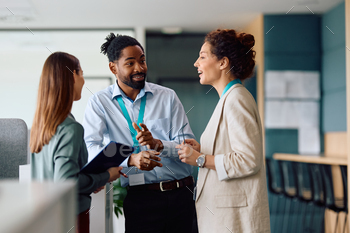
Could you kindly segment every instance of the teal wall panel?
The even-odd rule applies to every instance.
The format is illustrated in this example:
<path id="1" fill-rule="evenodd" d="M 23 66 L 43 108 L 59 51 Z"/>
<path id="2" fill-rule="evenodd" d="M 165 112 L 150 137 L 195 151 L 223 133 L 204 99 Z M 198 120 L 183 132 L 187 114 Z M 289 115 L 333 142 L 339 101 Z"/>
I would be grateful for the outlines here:
<path id="1" fill-rule="evenodd" d="M 335 91 L 339 89 L 345 89 L 346 81 L 346 75 L 345 52 L 345 44 L 341 47 L 337 47 L 333 49 L 323 53 L 322 60 L 322 90 L 325 95 L 329 92 Z"/>
<path id="2" fill-rule="evenodd" d="M 194 66 L 194 64 L 197 59 L 204 40 L 205 34 L 166 35 L 158 33 L 147 33 L 146 38 L 146 56 L 148 68 L 148 76 L 151 81 L 156 82 L 158 78 L 175 77 L 197 77 L 199 81 L 197 70 Z"/>
<path id="3" fill-rule="evenodd" d="M 323 104 L 322 111 L 323 131 L 326 132 L 342 131 L 346 131 L 346 91 L 344 86 L 343 90 L 338 90 L 334 92 L 330 93 L 323 94 L 322 99 Z"/>
<path id="4" fill-rule="evenodd" d="M 335 47 L 342 46 L 344 47 L 345 43 L 345 3 L 343 2 L 329 11 L 322 15 L 322 50 L 325 51 L 332 49 Z"/>
<path id="5" fill-rule="evenodd" d="M 321 129 L 323 132 L 346 131 L 346 92 L 345 88 L 346 82 L 346 72 L 345 55 L 346 51 L 345 42 L 345 3 L 343 2 L 326 13 L 322 17 L 321 23 L 322 33 L 322 93 L 322 100 L 321 107 L 322 111 L 321 120 Z"/>
<path id="6" fill-rule="evenodd" d="M 320 55 L 321 57 L 320 22 L 320 16 L 312 15 L 264 15 L 264 29 L 265 35 L 264 39 L 265 57 L 265 70 L 320 70 L 321 64 Z"/>
<path id="7" fill-rule="evenodd" d="M 266 129 L 265 132 L 266 138 L 265 143 L 266 145 L 265 150 L 266 156 L 267 158 L 271 158 L 274 153 L 289 153 L 298 154 L 298 130 L 296 129 Z"/>
<path id="8" fill-rule="evenodd" d="M 282 53 L 301 54 L 316 53 L 316 55 L 320 55 L 320 16 L 312 15 L 267 15 L 264 17 L 265 47 L 265 53 Z"/>
<path id="9" fill-rule="evenodd" d="M 294 54 L 278 53 L 265 53 L 265 66 L 266 70 L 299 70 L 312 71 L 319 70 L 320 68 L 320 55 L 318 55 L 307 53 Z"/>

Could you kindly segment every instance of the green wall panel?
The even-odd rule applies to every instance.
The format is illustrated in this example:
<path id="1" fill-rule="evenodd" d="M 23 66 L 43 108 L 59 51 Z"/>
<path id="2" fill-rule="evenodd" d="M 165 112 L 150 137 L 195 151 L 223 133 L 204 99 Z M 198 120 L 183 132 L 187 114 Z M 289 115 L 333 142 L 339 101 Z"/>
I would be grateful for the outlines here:
<path id="1" fill-rule="evenodd" d="M 346 131 L 346 92 L 345 88 L 346 82 L 346 73 L 345 54 L 346 50 L 345 43 L 345 4 L 341 3 L 323 15 L 321 24 L 322 30 L 322 52 L 323 50 L 322 59 L 322 103 L 321 110 L 322 108 L 321 123 L 323 132 Z"/>

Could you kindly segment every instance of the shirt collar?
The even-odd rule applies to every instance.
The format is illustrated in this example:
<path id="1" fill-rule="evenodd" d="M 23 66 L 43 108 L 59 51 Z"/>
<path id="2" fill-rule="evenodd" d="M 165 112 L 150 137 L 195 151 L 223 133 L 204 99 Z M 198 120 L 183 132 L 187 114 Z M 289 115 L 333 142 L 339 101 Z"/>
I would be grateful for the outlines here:
<path id="1" fill-rule="evenodd" d="M 112 98 L 113 100 L 116 97 L 121 95 L 122 97 L 127 98 L 128 98 L 125 93 L 121 90 L 117 83 L 116 84 L 115 82 L 114 87 Z M 144 93 L 151 93 L 153 96 L 153 91 L 149 85 L 148 82 L 145 82 L 145 85 L 143 89 L 142 88 L 136 99 L 141 98 L 146 94 Z"/>

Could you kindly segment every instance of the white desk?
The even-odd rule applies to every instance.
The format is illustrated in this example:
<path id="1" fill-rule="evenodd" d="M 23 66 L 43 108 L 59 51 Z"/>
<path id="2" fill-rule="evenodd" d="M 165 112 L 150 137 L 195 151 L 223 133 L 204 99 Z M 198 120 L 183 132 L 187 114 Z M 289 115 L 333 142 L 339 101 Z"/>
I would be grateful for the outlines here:
<path id="1" fill-rule="evenodd" d="M 74 233 L 76 229 L 74 228 L 76 215 L 76 197 L 75 184 L 73 181 L 69 181 L 62 183 L 20 183 L 15 180 L 0 180 L 0 232 L 9 233 L 48 233 Z"/>

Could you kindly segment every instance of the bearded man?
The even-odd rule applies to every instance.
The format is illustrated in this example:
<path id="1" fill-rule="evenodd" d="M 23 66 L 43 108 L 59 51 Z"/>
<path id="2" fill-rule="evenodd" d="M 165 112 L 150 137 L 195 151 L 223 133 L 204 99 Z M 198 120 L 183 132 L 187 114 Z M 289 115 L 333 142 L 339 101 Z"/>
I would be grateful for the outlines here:
<path id="1" fill-rule="evenodd" d="M 121 185 L 127 187 L 127 195 L 124 201 L 125 225 L 126 233 L 143 232 L 174 232 L 191 233 L 193 216 L 194 212 L 192 167 L 180 161 L 175 147 L 185 139 L 194 137 L 183 107 L 175 92 L 168 88 L 146 82 L 147 67 L 143 48 L 137 40 L 131 37 L 122 35 L 116 35 L 112 33 L 106 37 L 106 41 L 101 47 L 101 52 L 109 58 L 109 69 L 116 77 L 116 83 L 93 95 L 89 100 L 85 113 L 83 125 L 85 130 L 84 138 L 89 152 L 89 160 L 103 148 L 104 142 L 113 141 L 132 146 L 136 149 L 121 165 L 125 169 L 121 170 L 129 177 L 121 177 Z"/>

